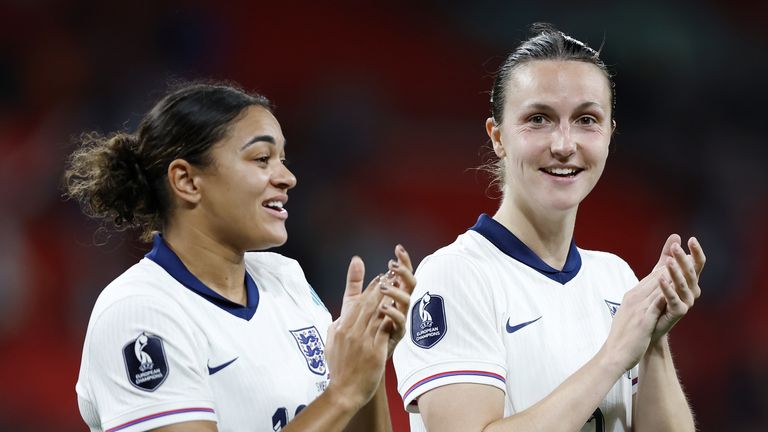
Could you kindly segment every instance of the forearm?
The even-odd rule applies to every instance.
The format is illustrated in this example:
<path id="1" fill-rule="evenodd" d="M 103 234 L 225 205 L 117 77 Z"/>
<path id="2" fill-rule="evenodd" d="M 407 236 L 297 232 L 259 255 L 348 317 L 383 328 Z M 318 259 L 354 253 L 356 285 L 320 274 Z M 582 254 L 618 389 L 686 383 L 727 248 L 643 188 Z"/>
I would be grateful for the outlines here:
<path id="1" fill-rule="evenodd" d="M 635 432 L 696 431 L 692 413 L 684 394 L 675 370 L 668 342 L 667 335 L 650 345 L 640 362 L 639 384 L 634 410 L 633 423 Z"/>
<path id="2" fill-rule="evenodd" d="M 599 404 L 625 371 L 607 352 L 601 350 L 598 354 L 567 379 L 544 399 L 527 409 L 510 417 L 504 418 L 494 422 L 484 429 L 485 432 L 499 432 L 515 430 L 549 431 L 580 430 L 593 414 Z"/>
<path id="3" fill-rule="evenodd" d="M 377 391 L 368 403 L 357 412 L 344 430 L 347 432 L 391 432 L 392 428 L 386 392 L 385 375 L 383 375 Z"/>
<path id="4" fill-rule="evenodd" d="M 342 432 L 361 406 L 338 393 L 332 383 L 325 391 L 298 414 L 283 430 L 283 432 Z"/>

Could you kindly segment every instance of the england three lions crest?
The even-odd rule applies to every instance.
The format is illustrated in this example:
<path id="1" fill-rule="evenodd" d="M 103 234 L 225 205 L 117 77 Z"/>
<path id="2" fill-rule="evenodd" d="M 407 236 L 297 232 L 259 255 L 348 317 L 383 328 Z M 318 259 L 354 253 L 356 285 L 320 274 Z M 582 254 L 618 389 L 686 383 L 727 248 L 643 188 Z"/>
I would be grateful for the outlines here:
<path id="1" fill-rule="evenodd" d="M 296 330 L 289 330 L 296 341 L 299 349 L 306 361 L 309 369 L 312 373 L 319 375 L 325 375 L 327 370 L 326 365 L 324 351 L 325 349 L 323 341 L 316 327 L 313 326 Z"/>

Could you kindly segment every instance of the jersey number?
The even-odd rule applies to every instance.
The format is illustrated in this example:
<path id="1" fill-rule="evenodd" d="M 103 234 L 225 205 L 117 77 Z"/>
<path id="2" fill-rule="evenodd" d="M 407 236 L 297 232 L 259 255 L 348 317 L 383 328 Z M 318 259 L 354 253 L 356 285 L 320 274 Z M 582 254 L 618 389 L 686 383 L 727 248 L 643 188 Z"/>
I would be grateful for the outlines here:
<path id="1" fill-rule="evenodd" d="M 281 407 L 276 410 L 272 417 L 273 431 L 277 432 L 278 431 L 282 430 L 282 428 L 286 426 L 289 420 L 288 415 L 288 409 L 285 407 Z M 294 418 L 307 406 L 302 404 L 297 407 L 294 414 Z"/>
<path id="2" fill-rule="evenodd" d="M 594 419 L 595 428 L 595 432 L 604 432 L 605 427 L 605 423 L 604 416 L 602 412 L 599 407 L 595 411 L 592 416 L 587 423 L 591 423 Z"/>

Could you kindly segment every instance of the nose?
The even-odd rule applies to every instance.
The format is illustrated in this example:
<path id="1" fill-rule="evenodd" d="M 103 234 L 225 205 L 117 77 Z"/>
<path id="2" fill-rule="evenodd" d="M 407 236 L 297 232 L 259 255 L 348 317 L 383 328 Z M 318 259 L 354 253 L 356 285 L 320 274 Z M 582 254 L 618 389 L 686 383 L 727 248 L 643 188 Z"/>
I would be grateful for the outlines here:
<path id="1" fill-rule="evenodd" d="M 555 133 L 550 148 L 552 155 L 559 160 L 567 159 L 575 153 L 577 146 L 571 135 L 570 126 L 567 124 L 563 124 Z"/>
<path id="2" fill-rule="evenodd" d="M 292 188 L 296 186 L 297 180 L 295 176 L 284 164 L 280 164 L 280 167 L 277 171 L 272 178 L 272 182 L 274 186 L 280 189 L 287 190 Z"/>

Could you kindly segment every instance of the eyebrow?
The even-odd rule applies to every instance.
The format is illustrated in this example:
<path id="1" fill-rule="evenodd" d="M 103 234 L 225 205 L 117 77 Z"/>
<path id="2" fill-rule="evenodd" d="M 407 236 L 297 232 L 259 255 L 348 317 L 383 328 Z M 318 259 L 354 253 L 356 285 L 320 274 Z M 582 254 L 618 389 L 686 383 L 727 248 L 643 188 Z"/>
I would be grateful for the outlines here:
<path id="1" fill-rule="evenodd" d="M 552 106 L 542 103 L 534 103 L 527 106 L 527 108 L 535 110 L 548 111 L 554 111 L 554 108 Z M 576 111 L 581 110 L 591 107 L 595 107 L 597 108 L 604 109 L 600 103 L 592 101 L 588 101 L 582 103 L 576 107 Z"/>
<path id="2" fill-rule="evenodd" d="M 276 140 L 273 136 L 269 135 L 259 135 L 253 137 L 245 143 L 241 149 L 241 151 L 258 142 L 266 142 L 275 145 L 277 144 Z"/>

